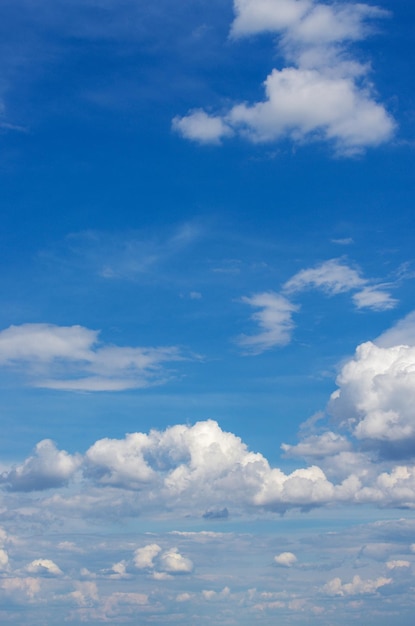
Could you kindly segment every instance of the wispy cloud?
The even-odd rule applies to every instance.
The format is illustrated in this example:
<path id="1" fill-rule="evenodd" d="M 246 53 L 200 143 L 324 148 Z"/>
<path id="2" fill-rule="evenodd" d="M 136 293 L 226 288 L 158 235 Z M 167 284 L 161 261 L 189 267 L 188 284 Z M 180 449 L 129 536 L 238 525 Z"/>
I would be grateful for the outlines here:
<path id="1" fill-rule="evenodd" d="M 14 369 L 27 375 L 32 386 L 64 390 L 85 391 L 116 391 L 126 389 L 147 387 L 164 381 L 170 377 L 162 364 L 182 360 L 183 356 L 177 347 L 137 347 L 105 345 L 99 343 L 99 331 L 91 330 L 81 326 L 62 327 L 50 324 L 25 324 L 20 326 L 12 326 L 0 332 L 0 366 Z"/>
<path id="2" fill-rule="evenodd" d="M 284 284 L 283 289 L 286 293 L 295 293 L 310 289 L 318 289 L 330 295 L 335 295 L 351 291 L 355 291 L 352 298 L 357 309 L 368 308 L 374 310 L 385 310 L 393 308 L 397 305 L 397 301 L 384 288 L 385 284 L 374 284 L 374 281 L 364 278 L 359 270 L 351 267 L 341 259 L 332 259 L 314 267 L 301 270 Z"/>
<path id="3" fill-rule="evenodd" d="M 265 292 L 242 298 L 243 302 L 260 310 L 253 314 L 251 319 L 258 323 L 261 330 L 259 333 L 251 335 L 241 335 L 238 339 L 238 343 L 248 354 L 259 354 L 276 346 L 282 346 L 288 344 L 291 339 L 291 335 L 294 325 L 292 318 L 293 313 L 297 311 L 299 307 L 290 302 L 286 297 L 274 292 Z"/>
<path id="4" fill-rule="evenodd" d="M 238 103 L 222 114 L 211 115 L 202 110 L 191 111 L 186 116 L 173 118 L 173 128 L 187 138 L 204 143 L 219 143 L 223 138 L 237 134 L 254 142 L 270 142 L 288 138 L 297 143 L 308 141 L 327 141 L 333 144 L 337 153 L 347 156 L 361 152 L 366 148 L 390 140 L 395 130 L 395 122 L 379 102 L 367 77 L 370 67 L 359 62 L 351 52 L 350 43 L 370 35 L 370 20 L 388 15 L 384 10 L 364 4 L 324 4 L 315 0 L 234 0 L 235 18 L 231 30 L 231 38 L 238 38 L 267 32 L 279 34 L 279 49 L 288 65 L 281 69 L 274 69 L 265 80 L 265 100 L 252 104 Z"/>

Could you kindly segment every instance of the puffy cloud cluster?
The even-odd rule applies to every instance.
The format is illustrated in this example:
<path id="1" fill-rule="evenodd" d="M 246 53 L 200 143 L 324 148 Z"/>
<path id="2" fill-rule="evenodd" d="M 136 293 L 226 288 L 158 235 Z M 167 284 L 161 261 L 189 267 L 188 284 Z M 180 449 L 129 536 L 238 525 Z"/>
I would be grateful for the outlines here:
<path id="1" fill-rule="evenodd" d="M 163 579 L 159 574 L 181 574 L 190 573 L 193 569 L 193 562 L 179 553 L 178 549 L 174 547 L 164 551 L 158 544 L 149 544 L 137 549 L 134 554 L 134 566 L 138 569 L 156 570 L 155 577 Z"/>
<path id="2" fill-rule="evenodd" d="M 320 458 L 320 466 L 314 465 L 287 473 L 278 468 L 273 468 L 262 454 L 249 451 L 246 445 L 234 433 L 224 432 L 215 421 L 205 421 L 192 426 L 176 425 L 165 430 L 131 434 L 120 440 L 110 439 L 99 440 L 81 457 L 66 457 L 67 453 L 54 452 L 55 465 L 49 464 L 46 475 L 41 473 L 31 457 L 20 466 L 5 473 L 2 479 L 9 491 L 40 490 L 63 486 L 72 477 L 71 489 L 44 499 L 44 506 L 56 511 L 90 516 L 105 512 L 110 513 L 116 506 L 119 515 L 151 514 L 156 511 L 173 514 L 182 513 L 209 518 L 205 511 L 250 512 L 260 509 L 282 512 L 292 508 L 307 509 L 334 503 L 368 502 L 383 506 L 415 506 L 415 466 L 378 466 L 366 457 L 343 449 L 346 443 L 332 435 L 320 437 L 326 447 L 327 457 Z M 151 568 L 156 560 L 165 564 L 159 570 L 166 572 L 185 567 L 181 558 L 173 551 L 161 554 L 160 545 L 149 544 L 134 555 L 137 568 Z M 345 466 L 337 473 L 330 470 L 330 463 L 335 463 Z M 58 454 L 62 454 L 66 464 L 63 473 Z M 84 480 L 75 479 L 78 470 L 83 473 Z M 328 479 L 330 474 L 339 476 L 338 480 Z M 285 449 L 294 456 L 297 450 Z M 350 454 L 351 460 L 341 456 Z M 327 465 L 329 474 L 322 468 Z M 15 478 L 24 475 L 20 482 Z M 366 465 L 362 466 L 362 456 Z"/>
<path id="3" fill-rule="evenodd" d="M 281 69 L 274 69 L 265 81 L 265 100 L 251 105 L 244 103 L 235 105 L 223 115 L 209 115 L 202 110 L 192 111 L 186 116 L 173 119 L 173 128 L 189 139 L 207 143 L 218 143 L 222 138 L 237 133 L 254 142 L 276 141 L 288 136 L 292 141 L 325 140 L 334 144 L 338 153 L 346 155 L 354 154 L 370 146 L 375 146 L 391 138 L 396 125 L 383 106 L 377 102 L 373 89 L 366 78 L 370 67 L 354 59 L 349 49 L 351 42 L 365 38 L 370 32 L 369 21 L 387 15 L 379 8 L 359 3 L 323 3 L 316 0 L 234 0 L 235 18 L 231 31 L 233 38 L 255 35 L 265 32 L 278 34 L 280 51 L 289 65 Z"/>
<path id="4" fill-rule="evenodd" d="M 0 332 L 0 365 L 4 367 L 15 368 L 29 374 L 32 386 L 66 390 L 101 391 L 115 391 L 124 389 L 145 387 L 162 382 L 168 376 L 163 368 L 162 363 L 177 361 L 183 358 L 176 347 L 122 347 L 111 345 L 100 345 L 98 339 L 99 332 L 79 326 L 62 327 L 51 324 L 25 324 L 18 326 L 12 326 Z"/>
<path id="5" fill-rule="evenodd" d="M 391 578 L 380 577 L 374 580 L 362 580 L 359 575 L 355 575 L 350 583 L 342 583 L 341 579 L 337 577 L 328 582 L 323 589 L 324 593 L 331 596 L 348 596 L 370 594 L 375 594 L 380 588 L 393 583 Z"/>

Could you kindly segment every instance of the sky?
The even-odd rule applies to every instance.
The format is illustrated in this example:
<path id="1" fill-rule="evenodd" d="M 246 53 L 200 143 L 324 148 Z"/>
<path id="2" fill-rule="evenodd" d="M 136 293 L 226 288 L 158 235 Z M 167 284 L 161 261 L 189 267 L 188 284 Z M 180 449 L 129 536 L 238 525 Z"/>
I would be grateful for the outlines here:
<path id="1" fill-rule="evenodd" d="M 415 339 L 414 174 L 415 120 L 413 23 L 415 10 L 407 1 L 232 0 L 3 0 L 0 7 L 0 196 L 1 218 L 0 241 L 0 621 L 24 626 L 102 624 L 344 626 L 355 620 L 378 626 L 410 626 L 415 608 Z"/>

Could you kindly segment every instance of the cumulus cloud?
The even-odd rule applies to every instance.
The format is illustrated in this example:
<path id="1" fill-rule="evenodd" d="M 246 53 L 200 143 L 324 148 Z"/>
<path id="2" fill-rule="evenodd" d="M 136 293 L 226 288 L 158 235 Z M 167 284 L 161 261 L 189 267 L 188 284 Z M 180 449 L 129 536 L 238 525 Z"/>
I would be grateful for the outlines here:
<path id="1" fill-rule="evenodd" d="M 26 570 L 28 573 L 46 576 L 59 576 L 63 574 L 62 570 L 50 559 L 36 559 L 26 566 Z"/>
<path id="2" fill-rule="evenodd" d="M 33 455 L 29 457 L 21 464 L 14 467 L 10 470 L 2 473 L 0 477 L 0 482 L 6 485 L 9 490 L 14 491 L 25 491 L 40 490 L 59 487 L 65 485 L 80 466 L 82 460 L 80 455 L 71 455 L 64 451 L 59 451 L 51 440 L 43 440 L 37 444 Z"/>
<path id="3" fill-rule="evenodd" d="M 342 583 L 341 579 L 337 577 L 329 581 L 323 588 L 323 592 L 331 596 L 351 596 L 356 595 L 375 594 L 380 588 L 393 583 L 391 578 L 380 577 L 374 580 L 362 580 L 359 575 L 355 575 L 350 583 Z"/>
<path id="4" fill-rule="evenodd" d="M 162 553 L 160 557 L 160 568 L 165 572 L 171 574 L 183 574 L 190 573 L 193 569 L 193 564 L 191 560 L 185 557 L 180 554 L 177 548 L 172 548 Z"/>
<path id="5" fill-rule="evenodd" d="M 150 544 L 148 545 L 137 549 L 134 554 L 134 564 L 136 568 L 141 569 L 154 568 L 154 563 L 153 561 L 155 558 L 162 550 L 160 546 L 156 544 Z"/>
<path id="6" fill-rule="evenodd" d="M 263 292 L 250 297 L 241 298 L 243 302 L 255 308 L 261 309 L 252 315 L 252 319 L 257 322 L 260 328 L 260 332 L 253 335 L 241 335 L 238 339 L 239 345 L 245 349 L 248 353 L 257 354 L 277 346 L 282 346 L 289 343 L 294 326 L 292 315 L 299 308 L 282 295 L 272 292 Z"/>
<path id="7" fill-rule="evenodd" d="M 297 557 L 291 552 L 284 552 L 277 555 L 274 557 L 274 561 L 277 565 L 285 567 L 292 567 L 297 561 Z"/>
<path id="8" fill-rule="evenodd" d="M 350 42 L 362 39 L 370 33 L 370 20 L 385 16 L 387 12 L 361 3 L 342 4 L 338 3 L 327 4 L 311 0 L 234 0 L 235 18 L 231 31 L 232 38 L 256 35 L 265 32 L 279 34 L 279 50 L 285 58 L 287 66 L 272 71 L 265 80 L 265 98 L 262 102 L 237 104 L 221 115 L 210 115 L 200 109 L 185 116 L 174 118 L 173 125 L 184 137 L 201 142 L 219 143 L 222 138 L 236 133 L 254 142 L 277 141 L 287 137 L 296 142 L 323 140 L 332 143 L 339 154 L 350 155 L 389 140 L 393 135 L 395 123 L 382 105 L 378 102 L 372 86 L 366 78 L 370 68 L 354 58 L 349 46 Z"/>
<path id="9" fill-rule="evenodd" d="M 66 390 L 101 391 L 115 391 L 124 389 L 145 387 L 162 382 L 167 376 L 162 363 L 183 360 L 177 347 L 123 347 L 99 344 L 99 331 L 91 330 L 78 325 L 67 327 L 62 327 L 51 324 L 24 324 L 20 326 L 12 326 L 0 332 L 0 366 L 21 370 L 28 375 L 33 386 Z"/>
<path id="10" fill-rule="evenodd" d="M 399 345 L 384 348 L 367 341 L 358 347 L 354 357 L 345 363 L 337 379 L 338 388 L 332 395 L 328 410 L 340 423 L 348 428 L 357 439 L 380 443 L 394 444 L 402 452 L 415 453 L 415 418 L 413 409 L 415 401 L 415 346 Z"/>

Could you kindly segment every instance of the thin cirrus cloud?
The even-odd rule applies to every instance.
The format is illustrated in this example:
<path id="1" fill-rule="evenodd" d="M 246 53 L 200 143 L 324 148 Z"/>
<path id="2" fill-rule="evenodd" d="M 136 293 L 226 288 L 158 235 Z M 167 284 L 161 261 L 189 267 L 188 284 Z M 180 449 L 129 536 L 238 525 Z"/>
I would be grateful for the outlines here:
<path id="1" fill-rule="evenodd" d="M 141 388 L 159 384 L 169 378 L 163 363 L 179 361 L 184 359 L 177 347 L 125 347 L 99 344 L 99 331 L 88 329 L 78 325 L 65 327 L 51 324 L 25 324 L 11 327 L 0 331 L 0 366 L 23 373 L 27 376 L 32 386 L 72 391 L 115 391 L 134 388 Z"/>
<path id="2" fill-rule="evenodd" d="M 349 44 L 370 35 L 370 20 L 386 16 L 386 12 L 376 7 L 354 3 L 343 5 L 337 3 L 325 4 L 311 0 L 234 0 L 235 19 L 231 29 L 231 38 L 236 39 L 268 32 L 279 34 L 279 49 L 287 65 L 281 69 L 273 69 L 264 82 L 265 100 L 251 104 L 238 103 L 222 114 L 211 115 L 200 109 L 192 110 L 186 115 L 173 118 L 173 129 L 188 139 L 203 143 L 220 143 L 224 138 L 237 134 L 255 143 L 278 141 L 287 138 L 296 143 L 311 141 L 326 141 L 333 144 L 337 153 L 346 156 L 353 155 L 392 139 L 396 124 L 382 104 L 378 103 L 373 89 L 367 77 L 370 68 L 369 64 L 364 65 L 354 58 Z"/>

